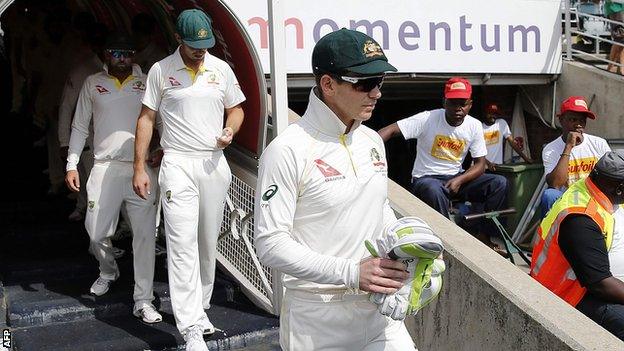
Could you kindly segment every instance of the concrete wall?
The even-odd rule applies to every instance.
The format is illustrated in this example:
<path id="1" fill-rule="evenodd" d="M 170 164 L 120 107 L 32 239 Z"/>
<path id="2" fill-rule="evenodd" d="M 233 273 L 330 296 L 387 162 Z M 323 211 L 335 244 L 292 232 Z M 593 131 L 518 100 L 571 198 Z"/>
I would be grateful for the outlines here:
<path id="1" fill-rule="evenodd" d="M 389 196 L 392 208 L 403 216 L 419 216 L 429 223 L 444 242 L 446 250 L 444 258 L 448 268 L 444 276 L 444 288 L 437 300 L 414 317 L 405 321 L 420 350 L 480 350 L 484 351 L 517 350 L 624 350 L 624 343 L 567 304 L 508 261 L 499 256 L 470 235 L 424 204 L 394 182 L 389 183 Z"/>
<path id="2" fill-rule="evenodd" d="M 624 111 L 622 107 L 624 100 L 624 77 L 595 68 L 589 65 L 573 61 L 564 61 L 562 74 L 557 82 L 556 103 L 556 113 L 558 113 L 560 104 L 565 98 L 574 95 L 584 96 L 591 104 L 591 110 L 597 114 L 597 120 L 588 120 L 587 127 L 587 132 L 608 139 L 624 138 Z M 529 86 L 524 88 L 532 98 L 548 121 L 552 115 L 552 86 Z M 525 102 L 524 107 L 528 112 L 533 113 L 532 108 Z"/>

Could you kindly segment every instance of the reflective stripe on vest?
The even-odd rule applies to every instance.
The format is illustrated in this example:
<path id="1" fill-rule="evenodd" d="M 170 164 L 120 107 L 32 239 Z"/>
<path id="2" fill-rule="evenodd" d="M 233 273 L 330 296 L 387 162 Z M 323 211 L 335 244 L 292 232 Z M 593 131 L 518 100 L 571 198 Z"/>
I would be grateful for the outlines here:
<path id="1" fill-rule="evenodd" d="M 607 250 L 611 247 L 613 235 L 613 225 L 614 219 L 612 215 L 613 207 L 608 199 L 593 183 L 589 177 L 573 184 L 553 206 L 540 225 L 539 230 L 539 242 L 534 246 L 533 259 L 531 265 L 531 275 L 542 284 L 572 305 L 576 305 L 587 291 L 581 286 L 573 271 L 558 245 L 558 239 L 560 224 L 569 214 L 582 214 L 591 218 L 599 227 L 604 237 Z"/>

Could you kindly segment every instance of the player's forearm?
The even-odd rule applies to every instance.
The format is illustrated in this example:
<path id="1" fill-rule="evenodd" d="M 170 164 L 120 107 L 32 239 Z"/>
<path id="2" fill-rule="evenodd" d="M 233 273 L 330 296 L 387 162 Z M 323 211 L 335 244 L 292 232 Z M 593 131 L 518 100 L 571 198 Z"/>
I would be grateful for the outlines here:
<path id="1" fill-rule="evenodd" d="M 153 118 L 146 114 L 141 114 L 137 120 L 137 124 L 135 138 L 134 161 L 134 171 L 144 170 L 145 165 L 148 151 L 152 135 L 155 122 Z"/>
<path id="2" fill-rule="evenodd" d="M 67 158 L 66 171 L 72 170 L 76 170 L 79 162 L 79 157 L 84 147 L 86 140 L 88 136 L 88 131 L 82 130 L 84 129 L 74 127 L 72 130 L 69 142 L 68 156 Z"/>
<path id="3" fill-rule="evenodd" d="M 325 255 L 320 254 L 297 242 L 288 233 L 282 232 L 276 232 L 269 235 L 260 235 L 256 237 L 255 244 L 258 255 L 261 262 L 271 267 L 296 278 L 321 284 L 325 284 L 344 285 L 350 288 L 357 288 L 359 285 L 359 263 L 349 259 Z"/>
<path id="4" fill-rule="evenodd" d="M 244 120 L 244 111 L 240 105 L 239 105 L 227 110 L 226 113 L 227 114 L 225 126 L 232 128 L 234 135 L 239 131 Z"/>

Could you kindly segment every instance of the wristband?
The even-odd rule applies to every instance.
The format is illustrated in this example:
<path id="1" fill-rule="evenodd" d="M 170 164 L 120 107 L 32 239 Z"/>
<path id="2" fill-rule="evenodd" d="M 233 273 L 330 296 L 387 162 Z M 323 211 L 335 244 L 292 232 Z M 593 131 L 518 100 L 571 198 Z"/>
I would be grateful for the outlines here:
<path id="1" fill-rule="evenodd" d="M 570 153 L 562 153 L 561 152 L 560 157 L 562 156 L 566 156 L 570 157 L 571 156 Z"/>

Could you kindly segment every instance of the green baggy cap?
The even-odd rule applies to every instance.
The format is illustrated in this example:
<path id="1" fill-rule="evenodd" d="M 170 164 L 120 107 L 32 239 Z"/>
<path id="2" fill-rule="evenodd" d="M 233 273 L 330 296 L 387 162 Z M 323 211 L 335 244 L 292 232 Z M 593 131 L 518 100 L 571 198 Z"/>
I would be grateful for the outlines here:
<path id="1" fill-rule="evenodd" d="M 205 49 L 212 48 L 215 44 L 215 39 L 211 25 L 211 18 L 204 12 L 197 9 L 189 9 L 183 11 L 178 17 L 176 25 L 176 31 L 181 37 L 184 43 L 193 48 L 198 49 Z"/>
<path id="2" fill-rule="evenodd" d="M 339 30 L 328 34 L 320 39 L 315 46 L 312 55 L 312 67 L 315 75 L 326 73 L 343 74 L 354 73 L 360 75 L 378 75 L 388 72 L 395 72 L 398 70 L 389 63 L 381 47 L 374 39 L 363 33 L 356 31 L 343 28 Z"/>

